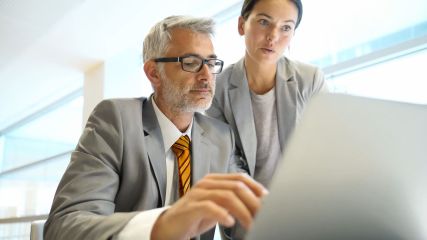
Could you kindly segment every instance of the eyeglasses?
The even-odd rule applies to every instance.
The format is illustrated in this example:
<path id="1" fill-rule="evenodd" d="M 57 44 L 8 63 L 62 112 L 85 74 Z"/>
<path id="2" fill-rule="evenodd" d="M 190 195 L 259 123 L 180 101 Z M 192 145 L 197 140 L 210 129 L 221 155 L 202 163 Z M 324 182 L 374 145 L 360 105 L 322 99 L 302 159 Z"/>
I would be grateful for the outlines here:
<path id="1" fill-rule="evenodd" d="M 189 56 L 175 57 L 161 58 L 157 58 L 153 60 L 156 62 L 181 62 L 182 71 L 183 70 L 189 72 L 197 73 L 198 72 L 202 69 L 204 63 L 208 66 L 210 73 L 215 74 L 217 74 L 221 72 L 223 67 L 223 61 L 215 58 L 212 58 L 204 59 L 198 56 L 191 55 Z"/>

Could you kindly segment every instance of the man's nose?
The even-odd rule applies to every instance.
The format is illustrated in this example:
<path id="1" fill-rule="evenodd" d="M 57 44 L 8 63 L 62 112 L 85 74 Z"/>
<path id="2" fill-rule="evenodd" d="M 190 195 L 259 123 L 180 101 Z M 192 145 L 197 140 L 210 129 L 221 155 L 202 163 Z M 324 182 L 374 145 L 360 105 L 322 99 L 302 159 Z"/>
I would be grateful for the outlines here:
<path id="1" fill-rule="evenodd" d="M 209 80 L 213 78 L 213 73 L 212 73 L 210 68 L 209 68 L 208 64 L 203 63 L 201 70 L 199 72 L 200 75 L 203 76 L 205 76 L 199 80 Z"/>

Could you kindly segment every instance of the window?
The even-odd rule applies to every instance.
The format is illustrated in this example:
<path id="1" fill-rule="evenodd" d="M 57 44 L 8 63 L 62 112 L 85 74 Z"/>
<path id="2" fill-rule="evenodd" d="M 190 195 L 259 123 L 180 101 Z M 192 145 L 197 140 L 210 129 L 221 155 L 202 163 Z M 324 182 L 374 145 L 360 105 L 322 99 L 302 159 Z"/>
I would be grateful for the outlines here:
<path id="1" fill-rule="evenodd" d="M 12 198 L 0 198 L 0 218 L 8 217 L 25 216 L 44 214 L 49 212 L 50 207 L 56 187 L 70 159 L 70 152 L 74 149 L 79 137 L 81 133 L 81 129 L 83 102 L 82 91 L 80 90 L 75 93 L 34 115 L 21 124 L 10 129 L 1 136 L 2 153 L 1 151 L 0 192 L 0 196 L 15 196 Z"/>
<path id="2" fill-rule="evenodd" d="M 332 91 L 337 92 L 368 97 L 399 101 L 420 104 L 427 104 L 427 95 L 424 93 L 427 88 L 427 79 L 425 76 L 425 70 L 418 64 L 427 62 L 427 50 L 423 50 L 412 54 L 392 59 L 385 62 L 381 62 L 370 66 L 335 77 L 331 76 L 328 82 Z"/>
<path id="3" fill-rule="evenodd" d="M 314 64 L 322 68 L 325 73 L 330 91 L 393 100 L 426 104 L 426 97 L 422 91 L 426 86 L 420 67 L 421 63 L 426 62 L 427 36 L 427 16 L 424 11 L 427 7 L 427 1 L 421 0 L 400 1 L 396 0 L 362 1 L 353 2 L 333 0 L 321 1 L 304 1 L 304 13 L 301 24 L 296 31 L 289 50 L 284 54 L 290 58 Z M 237 31 L 237 20 L 240 13 L 241 4 L 236 4 L 215 17 L 219 23 L 215 40 L 216 51 L 219 58 L 224 60 L 226 66 L 235 62 L 244 56 L 244 41 Z"/>

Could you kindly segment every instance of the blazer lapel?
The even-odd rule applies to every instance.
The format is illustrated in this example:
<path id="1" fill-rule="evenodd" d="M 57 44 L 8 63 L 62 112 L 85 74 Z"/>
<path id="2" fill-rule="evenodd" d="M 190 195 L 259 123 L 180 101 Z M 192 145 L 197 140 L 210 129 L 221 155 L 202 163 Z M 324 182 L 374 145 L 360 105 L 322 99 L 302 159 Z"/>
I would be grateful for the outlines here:
<path id="1" fill-rule="evenodd" d="M 281 58 L 278 64 L 277 72 L 276 77 L 276 104 L 278 117 L 278 121 L 279 139 L 282 152 L 285 150 L 284 147 L 296 124 L 297 94 L 297 84 L 295 79 L 294 74 L 285 58 Z"/>
<path id="2" fill-rule="evenodd" d="M 144 102 L 143 108 L 143 112 L 142 116 L 143 122 L 146 147 L 150 163 L 153 169 L 154 174 L 160 194 L 161 200 L 164 206 L 165 202 L 166 186 L 166 164 L 165 159 L 166 159 L 162 137 L 161 130 L 158 123 L 153 107 L 151 97 Z"/>
<path id="3" fill-rule="evenodd" d="M 246 76 L 244 65 L 244 59 L 242 59 L 236 63 L 233 69 L 230 82 L 233 87 L 229 89 L 229 97 L 231 104 L 232 111 L 234 115 L 236 126 L 240 135 L 235 137 L 240 137 L 240 142 L 242 143 L 243 151 L 245 152 L 245 156 L 249 169 L 251 175 L 253 175 L 255 167 L 257 139 L 256 138 L 255 126 L 251 101 L 250 96 L 249 88 Z"/>
<path id="4" fill-rule="evenodd" d="M 204 131 L 198 123 L 198 118 L 196 112 L 194 119 L 192 132 L 191 149 L 192 178 L 191 180 L 193 185 L 209 173 L 210 167 L 210 163 L 212 154 L 210 154 L 210 150 L 209 146 L 211 145 L 209 139 L 204 136 Z"/>

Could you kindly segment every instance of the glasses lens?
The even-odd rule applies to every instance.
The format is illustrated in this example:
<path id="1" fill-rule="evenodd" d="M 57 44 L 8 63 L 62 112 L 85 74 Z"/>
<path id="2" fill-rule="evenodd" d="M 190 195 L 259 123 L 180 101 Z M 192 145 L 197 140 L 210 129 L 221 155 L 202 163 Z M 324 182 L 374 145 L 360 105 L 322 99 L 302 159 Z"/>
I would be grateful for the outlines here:
<path id="1" fill-rule="evenodd" d="M 221 60 L 215 59 L 209 59 L 207 63 L 208 66 L 210 70 L 210 72 L 216 74 L 221 72 L 222 71 L 223 63 Z"/>
<path id="2" fill-rule="evenodd" d="M 183 70 L 191 72 L 197 72 L 200 70 L 200 66 L 203 64 L 203 60 L 202 59 L 195 56 L 190 56 L 182 58 L 182 66 Z"/>

